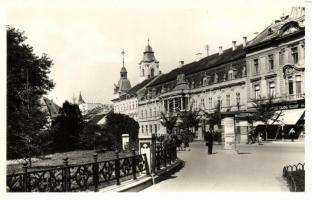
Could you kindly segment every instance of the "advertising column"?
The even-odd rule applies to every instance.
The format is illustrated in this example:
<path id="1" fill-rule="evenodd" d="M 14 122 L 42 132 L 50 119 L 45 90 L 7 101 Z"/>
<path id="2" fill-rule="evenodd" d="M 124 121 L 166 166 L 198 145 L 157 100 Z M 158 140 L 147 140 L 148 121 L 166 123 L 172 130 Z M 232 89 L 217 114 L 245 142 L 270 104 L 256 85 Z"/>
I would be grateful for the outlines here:
<path id="1" fill-rule="evenodd" d="M 225 150 L 234 150 L 235 146 L 235 132 L 234 117 L 226 117 L 221 120 L 221 125 L 223 125 L 224 135 L 225 140 L 224 147 Z"/>

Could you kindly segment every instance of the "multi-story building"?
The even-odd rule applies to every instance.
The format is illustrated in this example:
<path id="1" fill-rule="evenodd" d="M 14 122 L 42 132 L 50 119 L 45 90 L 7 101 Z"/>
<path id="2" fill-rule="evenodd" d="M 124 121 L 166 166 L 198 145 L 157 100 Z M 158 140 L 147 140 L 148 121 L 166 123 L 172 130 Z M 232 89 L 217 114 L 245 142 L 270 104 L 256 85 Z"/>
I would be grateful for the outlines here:
<path id="1" fill-rule="evenodd" d="M 285 16 L 284 15 L 278 20 L 277 20 L 260 33 L 252 40 L 250 41 L 245 49 L 246 53 L 246 62 L 248 75 L 247 94 L 247 98 L 249 99 L 265 98 L 272 97 L 277 109 L 283 110 L 282 120 L 283 125 L 295 125 L 304 112 L 304 102 L 305 98 L 304 83 L 304 75 L 305 65 L 304 61 L 305 43 L 305 12 L 303 7 L 294 7 L 289 15 Z M 248 107 L 252 109 L 253 105 L 249 103 Z"/>
<path id="2" fill-rule="evenodd" d="M 159 113 L 163 112 L 167 117 L 177 115 L 180 111 L 193 109 L 194 110 L 203 110 L 204 112 L 211 113 L 215 110 L 217 105 L 220 105 L 221 112 L 234 112 L 238 110 L 246 110 L 247 106 L 246 91 L 245 86 L 247 79 L 246 75 L 245 56 L 244 48 L 246 41 L 245 39 L 243 44 L 237 46 L 234 40 L 231 48 L 224 50 L 219 46 L 219 52 L 206 57 L 198 61 L 183 65 L 160 77 L 147 87 L 147 94 L 145 99 L 149 101 L 152 106 L 156 108 L 156 115 L 145 127 L 158 127 L 160 117 Z M 202 139 L 204 124 L 204 120 L 197 133 L 198 137 Z M 165 134 L 165 128 L 161 126 L 156 131 L 161 134 Z M 243 134 L 247 135 L 245 130 Z"/>
<path id="3" fill-rule="evenodd" d="M 285 124 L 290 121 L 288 115 L 302 117 L 303 109 L 287 111 L 291 108 L 300 108 L 304 106 L 304 8 L 294 8 L 289 16 L 283 16 L 281 20 L 277 20 L 248 43 L 245 36 L 241 45 L 236 45 L 236 41 L 232 42 L 232 47 L 224 50 L 220 45 L 219 52 L 187 64 L 183 63 L 169 73 L 155 76 L 155 72 L 159 69 L 158 62 L 155 58 L 153 50 L 148 43 L 145 50 L 143 59 L 140 63 L 140 76 L 145 80 L 128 91 L 127 94 L 114 99 L 116 111 L 120 109 L 120 104 L 125 104 L 133 101 L 137 102 L 136 118 L 140 126 L 139 137 L 150 137 L 152 133 L 165 134 L 167 129 L 161 125 L 162 112 L 167 117 L 178 115 L 180 111 L 189 110 L 201 110 L 207 113 L 213 113 L 218 105 L 222 114 L 235 116 L 235 123 L 237 140 L 243 142 L 247 140 L 248 128 L 254 124 L 248 124 L 246 116 L 254 110 L 252 102 L 254 98 L 273 96 L 276 105 L 287 106 L 283 116 Z M 202 118 L 197 131 L 197 137 L 202 138 L 203 132 L 207 126 L 206 119 Z M 223 128 L 219 126 L 214 128 Z"/>

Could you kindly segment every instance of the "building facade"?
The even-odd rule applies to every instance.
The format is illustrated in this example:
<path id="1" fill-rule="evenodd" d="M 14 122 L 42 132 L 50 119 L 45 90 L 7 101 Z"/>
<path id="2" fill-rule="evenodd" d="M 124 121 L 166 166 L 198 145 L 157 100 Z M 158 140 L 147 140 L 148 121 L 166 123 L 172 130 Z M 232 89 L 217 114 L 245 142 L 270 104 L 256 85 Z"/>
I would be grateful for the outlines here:
<path id="1" fill-rule="evenodd" d="M 247 43 L 247 38 L 243 37 L 242 44 L 238 45 L 233 41 L 231 47 L 224 50 L 220 45 L 219 52 L 190 63 L 180 65 L 168 73 L 160 74 L 158 63 L 149 44 L 145 49 L 143 58 L 140 64 L 140 75 L 142 82 L 128 90 L 127 94 L 113 100 L 114 104 L 114 111 L 119 112 L 130 113 L 130 104 L 136 103 L 136 119 L 139 123 L 140 128 L 139 137 L 150 137 L 154 133 L 159 135 L 167 133 L 166 129 L 161 123 L 162 116 L 168 117 L 176 116 L 182 111 L 189 110 L 196 111 L 200 110 L 204 113 L 213 113 L 216 109 L 220 109 L 221 114 L 236 115 L 235 121 L 237 140 L 241 142 L 246 142 L 248 129 L 254 124 L 249 124 L 247 119 L 248 113 L 253 112 L 254 108 L 252 103 L 254 99 L 273 97 L 278 109 L 291 110 L 291 108 L 302 109 L 297 112 L 296 116 L 302 117 L 304 110 L 304 55 L 305 43 L 304 8 L 293 8 L 290 15 L 281 17 Z M 208 128 L 207 121 L 203 116 L 196 134 L 199 139 L 203 139 L 203 132 Z M 291 112 L 285 111 L 284 121 L 288 121 Z M 218 126 L 213 129 L 222 129 L 222 126 Z"/>
<path id="2" fill-rule="evenodd" d="M 255 99 L 264 98 L 262 99 L 272 98 L 277 110 L 282 110 L 282 115 L 280 125 L 284 126 L 295 126 L 304 113 L 305 101 L 305 78 L 304 74 L 305 68 L 305 11 L 303 7 L 293 7 L 289 16 L 283 15 L 259 34 L 254 39 L 250 41 L 245 49 L 246 53 L 246 62 L 248 74 L 247 95 L 247 99 Z M 248 108 L 251 110 L 253 106 L 250 102 Z"/>

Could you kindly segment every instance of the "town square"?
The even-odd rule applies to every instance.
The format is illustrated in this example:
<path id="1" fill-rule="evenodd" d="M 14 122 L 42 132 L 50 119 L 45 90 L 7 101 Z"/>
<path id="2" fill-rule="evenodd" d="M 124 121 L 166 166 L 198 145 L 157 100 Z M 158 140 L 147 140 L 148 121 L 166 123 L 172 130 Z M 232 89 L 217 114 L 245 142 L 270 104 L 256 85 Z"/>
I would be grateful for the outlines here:
<path id="1" fill-rule="evenodd" d="M 306 174 L 308 153 L 306 149 L 306 90 L 309 86 L 309 79 L 305 72 L 307 46 L 305 36 L 306 24 L 307 2 L 277 1 L 271 4 L 240 0 L 229 3 L 224 0 L 218 1 L 134 1 L 93 0 L 89 2 L 69 0 L 43 1 L 36 0 L 24 1 L 13 0 L 2 3 L 7 15 L 4 21 L 6 40 L 6 93 L 5 160 L 5 190 L 8 194 L 23 192 L 31 193 L 48 192 L 94 192 L 98 193 L 119 192 L 138 192 L 143 194 L 154 192 L 294 192 L 303 193 L 308 191 Z"/>

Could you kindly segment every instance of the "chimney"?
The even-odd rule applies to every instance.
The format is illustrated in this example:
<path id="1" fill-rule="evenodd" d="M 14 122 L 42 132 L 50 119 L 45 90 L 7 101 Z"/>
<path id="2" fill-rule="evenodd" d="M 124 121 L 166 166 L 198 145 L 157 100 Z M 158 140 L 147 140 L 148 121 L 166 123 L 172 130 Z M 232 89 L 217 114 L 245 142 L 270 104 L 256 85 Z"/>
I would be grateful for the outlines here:
<path id="1" fill-rule="evenodd" d="M 184 61 L 179 61 L 180 65 L 181 68 L 184 64 Z"/>
<path id="2" fill-rule="evenodd" d="M 247 41 L 247 37 L 245 35 L 243 38 L 243 47 L 246 47 Z"/>
<path id="3" fill-rule="evenodd" d="M 236 48 L 236 41 L 232 41 L 232 50 L 235 50 Z"/>
<path id="4" fill-rule="evenodd" d="M 222 46 L 219 46 L 219 55 L 221 55 L 223 53 Z"/>
<path id="5" fill-rule="evenodd" d="M 208 57 L 209 55 L 209 45 L 207 45 L 209 44 L 205 45 L 205 49 Z"/>

